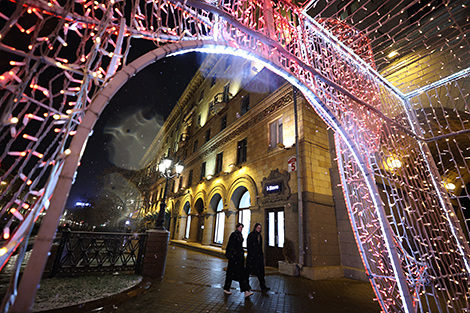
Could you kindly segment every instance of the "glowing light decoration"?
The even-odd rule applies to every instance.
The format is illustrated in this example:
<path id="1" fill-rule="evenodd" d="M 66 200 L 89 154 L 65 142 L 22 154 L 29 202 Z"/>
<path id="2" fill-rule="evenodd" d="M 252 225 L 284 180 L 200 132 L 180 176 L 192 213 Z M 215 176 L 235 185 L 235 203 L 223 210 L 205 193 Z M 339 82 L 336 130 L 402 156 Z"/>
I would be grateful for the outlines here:
<path id="1" fill-rule="evenodd" d="M 20 3 L 12 2 L 0 8 L 0 48 L 7 57 L 4 73 L 0 75 L 0 106 L 1 110 L 0 147 L 1 181 L 9 183 L 2 186 L 0 213 L 7 221 L 0 250 L 0 267 L 18 247 L 24 251 L 32 222 L 53 203 L 43 220 L 59 220 L 63 202 L 79 160 L 78 155 L 101 107 L 94 111 L 88 109 L 114 93 L 104 91 L 121 72 L 129 79 L 141 65 L 126 68 L 130 39 L 151 40 L 159 47 L 177 44 L 180 50 L 173 54 L 195 51 L 239 55 L 259 62 L 298 86 L 318 113 L 335 132 L 338 162 L 350 220 L 367 273 L 383 312 L 427 312 L 436 309 L 440 312 L 461 312 L 470 310 L 468 225 L 455 217 L 470 215 L 463 211 L 469 198 L 470 112 L 467 77 L 470 71 L 468 12 L 465 0 L 437 3 L 433 6 L 424 6 L 415 1 L 353 2 L 345 5 L 345 1 L 309 1 L 304 8 L 294 6 L 290 1 L 250 0 L 231 1 L 227 0 L 113 1 L 75 1 L 71 11 L 56 1 L 48 2 L 27 0 Z M 38 282 L 31 280 L 31 287 L 22 280 L 16 302 L 15 291 L 7 295 L 6 307 L 13 304 L 13 312 L 26 312 L 32 300 L 23 298 L 34 293 Z M 456 184 L 450 195 L 446 191 L 442 176 Z M 28 204 L 30 194 L 39 197 L 32 205 Z M 44 249 L 34 249 L 34 253 L 46 257 Z M 13 218 L 21 222 L 13 228 Z M 127 17 L 123 12 L 135 12 Z M 30 126 L 34 122 L 36 134 Z M 67 175 L 60 176 L 63 168 Z"/>

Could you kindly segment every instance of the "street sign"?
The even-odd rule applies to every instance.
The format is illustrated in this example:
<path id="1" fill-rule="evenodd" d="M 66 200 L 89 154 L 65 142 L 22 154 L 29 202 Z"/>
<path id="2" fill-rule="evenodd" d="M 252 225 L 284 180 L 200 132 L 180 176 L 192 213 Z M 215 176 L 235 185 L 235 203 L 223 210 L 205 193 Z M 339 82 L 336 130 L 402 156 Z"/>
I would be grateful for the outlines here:
<path id="1" fill-rule="evenodd" d="M 288 172 L 293 172 L 297 170 L 297 161 L 296 156 L 290 156 L 287 163 Z"/>

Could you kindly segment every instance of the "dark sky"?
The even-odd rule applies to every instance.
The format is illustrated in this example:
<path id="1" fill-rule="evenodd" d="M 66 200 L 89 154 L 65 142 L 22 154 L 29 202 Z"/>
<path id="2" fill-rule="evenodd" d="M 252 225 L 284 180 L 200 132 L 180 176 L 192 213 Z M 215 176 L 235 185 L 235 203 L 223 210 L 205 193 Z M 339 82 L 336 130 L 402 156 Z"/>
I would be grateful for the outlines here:
<path id="1" fill-rule="evenodd" d="M 72 208 L 76 201 L 82 200 L 84 194 L 92 195 L 99 190 L 99 177 L 104 170 L 113 164 L 129 169 L 135 168 L 136 162 L 144 153 L 158 131 L 158 125 L 162 124 L 173 108 L 199 66 L 204 55 L 195 53 L 188 53 L 183 55 L 162 59 L 144 69 L 122 87 L 116 94 L 107 106 L 100 117 L 89 140 L 81 162 L 75 182 L 71 190 L 67 203 L 66 208 Z M 130 54 L 131 59 L 137 57 L 139 53 Z"/>

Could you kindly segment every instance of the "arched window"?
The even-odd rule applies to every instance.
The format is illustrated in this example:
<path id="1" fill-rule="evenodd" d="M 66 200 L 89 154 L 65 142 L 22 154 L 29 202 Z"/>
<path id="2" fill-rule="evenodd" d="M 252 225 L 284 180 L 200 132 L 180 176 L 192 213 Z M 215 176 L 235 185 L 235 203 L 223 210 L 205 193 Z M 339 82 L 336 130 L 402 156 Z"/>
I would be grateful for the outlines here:
<path id="1" fill-rule="evenodd" d="M 247 247 L 246 246 L 247 241 L 246 241 L 248 234 L 250 230 L 251 212 L 250 208 L 249 210 L 250 204 L 250 195 L 248 191 L 245 191 L 241 198 L 240 199 L 238 215 L 238 221 L 243 224 L 244 224 L 244 227 L 242 233 L 244 239 L 243 246 L 243 247 Z"/>
<path id="2" fill-rule="evenodd" d="M 225 213 L 221 210 L 223 210 L 223 203 L 222 199 L 220 199 L 217 206 L 216 215 L 215 231 L 214 236 L 214 243 L 221 244 L 223 243 L 224 235 Z"/>
<path id="3" fill-rule="evenodd" d="M 190 211 L 190 207 L 188 207 L 187 216 L 187 220 L 185 234 L 185 238 L 188 239 L 189 237 L 190 232 L 191 218 Z"/>

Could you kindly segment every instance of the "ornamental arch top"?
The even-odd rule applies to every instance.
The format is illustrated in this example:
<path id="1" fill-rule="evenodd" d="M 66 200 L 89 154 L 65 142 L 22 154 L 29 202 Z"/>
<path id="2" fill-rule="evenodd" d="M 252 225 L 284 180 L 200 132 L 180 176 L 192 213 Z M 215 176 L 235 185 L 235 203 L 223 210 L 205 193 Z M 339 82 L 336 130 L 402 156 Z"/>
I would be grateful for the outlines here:
<path id="1" fill-rule="evenodd" d="M 353 229 L 368 276 L 384 312 L 409 312 L 426 311 L 438 306 L 440 312 L 458 312 L 469 310 L 469 247 L 430 152 L 414 111 L 410 109 L 410 100 L 376 72 L 369 40 L 357 30 L 338 20 L 314 19 L 288 1 L 249 0 L 90 1 L 54 1 L 25 0 L 7 4 L 1 13 L 0 50 L 10 58 L 0 79 L 2 89 L 0 146 L 5 148 L 0 157 L 0 163 L 6 167 L 1 181 L 10 181 L 1 198 L 1 213 L 22 222 L 3 243 L 0 259 L 3 265 L 19 244 L 23 250 L 31 225 L 43 209 L 47 210 L 32 257 L 36 262 L 27 266 L 23 277 L 30 277 L 28 282 L 20 281 L 18 293 L 5 298 L 4 307 L 17 313 L 31 310 L 35 292 L 71 184 L 87 139 L 104 107 L 121 86 L 147 65 L 167 56 L 192 51 L 238 55 L 257 60 L 298 87 L 317 112 L 335 132 L 336 148 L 343 187 Z M 127 62 L 131 38 L 151 40 L 158 47 L 131 62 Z M 385 192 L 389 205 L 385 207 L 379 194 L 378 183 Z M 406 166 L 394 167 L 393 157 Z"/>

